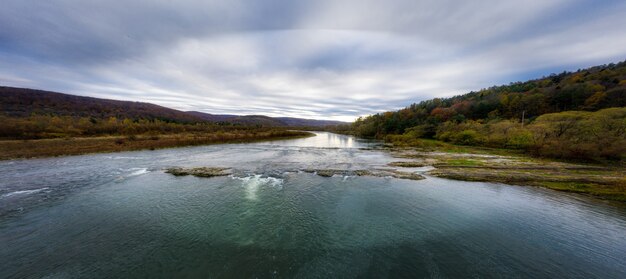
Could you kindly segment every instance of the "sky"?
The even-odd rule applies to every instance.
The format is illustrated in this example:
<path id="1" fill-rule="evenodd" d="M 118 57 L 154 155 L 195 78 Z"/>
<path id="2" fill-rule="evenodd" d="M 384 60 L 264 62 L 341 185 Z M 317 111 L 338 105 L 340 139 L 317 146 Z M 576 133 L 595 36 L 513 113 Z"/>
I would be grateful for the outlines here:
<path id="1" fill-rule="evenodd" d="M 470 1 L 436 0 L 318 0 L 312 1 L 282 0 L 179 0 L 175 1 L 141 0 L 86 1 L 82 0 L 3 0 L 0 9 L 0 85 L 33 88 L 103 98 L 148 102 L 185 111 L 199 111 L 216 114 L 252 114 L 352 121 L 357 117 L 405 107 L 413 103 L 437 97 L 448 97 L 491 86 L 545 76 L 553 73 L 626 60 L 626 1 L 600 0 L 492 0 Z"/>

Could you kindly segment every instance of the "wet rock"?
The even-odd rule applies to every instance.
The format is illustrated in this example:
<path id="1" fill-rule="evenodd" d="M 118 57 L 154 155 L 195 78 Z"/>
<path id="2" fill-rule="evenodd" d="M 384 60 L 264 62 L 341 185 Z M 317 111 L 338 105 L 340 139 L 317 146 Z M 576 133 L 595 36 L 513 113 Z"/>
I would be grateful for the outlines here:
<path id="1" fill-rule="evenodd" d="M 319 170 L 315 172 L 317 173 L 316 174 L 323 177 L 331 177 L 337 174 L 338 175 L 344 175 L 345 173 L 345 171 L 337 170 Z"/>
<path id="2" fill-rule="evenodd" d="M 371 176 L 372 174 L 372 172 L 368 170 L 357 170 L 353 171 L 354 175 L 361 176 Z"/>
<path id="3" fill-rule="evenodd" d="M 425 178 L 419 174 L 408 172 L 403 172 L 395 170 L 351 170 L 329 169 L 308 169 L 303 172 L 314 173 L 323 177 L 331 177 L 335 175 L 348 176 L 361 176 L 384 177 L 391 177 L 401 179 L 421 180 Z"/>
<path id="4" fill-rule="evenodd" d="M 403 161 L 399 162 L 392 162 L 388 164 L 389 166 L 400 167 L 410 168 L 417 167 L 422 167 L 426 166 L 422 163 L 420 162 L 410 162 Z"/>
<path id="5" fill-rule="evenodd" d="M 349 175 L 348 172 L 348 170 L 330 169 L 307 169 L 303 171 L 309 173 L 314 173 L 320 176 L 325 177 L 331 177 L 335 175 Z"/>
<path id="6" fill-rule="evenodd" d="M 225 176 L 231 174 L 230 168 L 210 167 L 186 168 L 178 167 L 172 167 L 174 168 L 169 168 L 165 170 L 165 172 L 176 176 L 183 176 L 192 175 L 198 177 L 208 177 Z"/>
<path id="7" fill-rule="evenodd" d="M 424 176 L 414 173 L 406 172 L 394 171 L 390 171 L 392 177 L 399 179 L 421 180 L 426 178 Z"/>

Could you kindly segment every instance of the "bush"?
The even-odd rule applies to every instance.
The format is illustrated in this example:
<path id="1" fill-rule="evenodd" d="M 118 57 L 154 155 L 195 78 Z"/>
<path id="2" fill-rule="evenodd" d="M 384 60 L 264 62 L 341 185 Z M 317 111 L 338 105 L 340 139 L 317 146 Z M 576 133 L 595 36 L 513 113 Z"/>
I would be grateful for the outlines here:
<path id="1" fill-rule="evenodd" d="M 414 138 L 431 138 L 435 135 L 436 131 L 436 127 L 432 125 L 423 124 L 425 125 L 420 125 L 406 129 L 404 134 Z"/>
<path id="2" fill-rule="evenodd" d="M 453 132 L 438 132 L 436 138 L 439 140 L 447 142 L 451 142 L 453 138 L 454 134 Z"/>
<path id="3" fill-rule="evenodd" d="M 477 145 L 481 143 L 482 143 L 482 141 L 481 137 L 476 131 L 472 130 L 463 130 L 463 131 L 453 136 L 453 143 L 461 145 Z"/>
<path id="4" fill-rule="evenodd" d="M 567 112 L 542 115 L 531 126 L 534 136 L 537 140 L 531 148 L 536 154 L 544 156 L 571 159 L 583 159 L 587 160 L 604 159 L 620 160 L 626 156 L 626 108 L 611 108 L 593 112 Z"/>
<path id="5" fill-rule="evenodd" d="M 513 135 L 511 135 L 506 143 L 506 147 L 518 149 L 525 149 L 531 147 L 534 143 L 534 138 L 532 132 L 527 130 L 516 131 Z"/>

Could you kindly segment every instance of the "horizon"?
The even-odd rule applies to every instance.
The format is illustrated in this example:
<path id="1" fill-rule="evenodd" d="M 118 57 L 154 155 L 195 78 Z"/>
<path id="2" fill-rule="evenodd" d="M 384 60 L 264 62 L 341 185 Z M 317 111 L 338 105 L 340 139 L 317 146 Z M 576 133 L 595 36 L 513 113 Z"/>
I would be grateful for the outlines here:
<path id="1" fill-rule="evenodd" d="M 51 91 L 49 90 L 38 88 L 23 88 L 26 89 L 30 89 L 55 93 L 84 97 L 91 97 L 105 100 L 109 100 L 127 102 L 136 102 L 152 104 L 161 106 L 165 108 L 178 110 L 181 112 L 189 113 L 196 112 L 219 116 L 233 116 L 237 117 L 254 116 L 278 118 L 294 118 L 306 120 L 325 121 L 335 121 L 347 123 L 352 123 L 359 118 L 373 115 L 379 113 L 396 110 L 409 107 L 412 104 L 416 104 L 422 101 L 431 100 L 435 98 L 447 98 L 464 95 L 473 92 L 486 89 L 490 87 L 505 86 L 513 83 L 537 80 L 562 73 L 573 73 L 577 71 L 591 68 L 626 62 L 626 60 L 622 60 L 603 64 L 587 66 L 588 67 L 573 69 L 569 69 L 548 73 L 550 74 L 545 74 L 539 77 L 530 77 L 526 80 L 511 81 L 507 83 L 495 84 L 481 88 L 447 96 L 436 96 L 429 99 L 424 99 L 419 101 L 415 101 L 402 107 L 374 113 L 367 115 L 358 116 L 351 120 L 339 120 L 323 118 L 310 118 L 294 117 L 279 115 L 269 116 L 271 115 L 257 114 L 218 114 L 205 111 L 195 110 L 181 110 L 174 108 L 165 106 L 150 102 L 125 99 L 120 98 L 116 99 L 105 98 L 75 94 L 64 92 Z M 0 84 L 0 87 L 12 87 L 10 86 Z"/>
<path id="2" fill-rule="evenodd" d="M 184 111 L 198 111 L 211 114 L 258 115 L 352 122 L 358 117 L 401 108 L 428 99 L 449 97 L 492 86 L 538 78 L 556 73 L 623 61 L 626 56 L 625 3 L 618 1 L 534 1 L 523 3 L 512 1 L 487 1 L 479 3 L 426 1 L 418 3 L 403 0 L 390 3 L 343 1 L 323 1 L 296 3 L 278 0 L 265 3 L 238 1 L 228 3 L 187 1 L 174 3 L 134 1 L 130 2 L 85 3 L 78 1 L 31 3 L 9 0 L 0 13 L 0 84 L 99 98 L 144 102 Z"/>

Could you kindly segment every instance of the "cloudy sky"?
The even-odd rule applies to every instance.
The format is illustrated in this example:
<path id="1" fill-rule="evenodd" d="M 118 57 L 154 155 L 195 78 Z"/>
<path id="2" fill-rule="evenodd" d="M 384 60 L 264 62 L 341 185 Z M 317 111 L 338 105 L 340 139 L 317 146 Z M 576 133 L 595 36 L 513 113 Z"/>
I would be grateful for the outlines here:
<path id="1" fill-rule="evenodd" d="M 0 85 L 35 88 L 96 97 L 149 102 L 182 110 L 194 110 L 219 114 L 258 114 L 352 121 L 357 116 L 400 108 L 425 99 L 455 95 L 490 86 L 626 59 L 626 1 L 598 0 L 536 0 L 514 1 L 492 0 L 470 1 L 436 0 L 317 0 L 313 1 L 277 0 L 196 0 L 159 1 L 153 0 L 94 1 L 76 0 L 2 0 L 0 11 Z"/>

